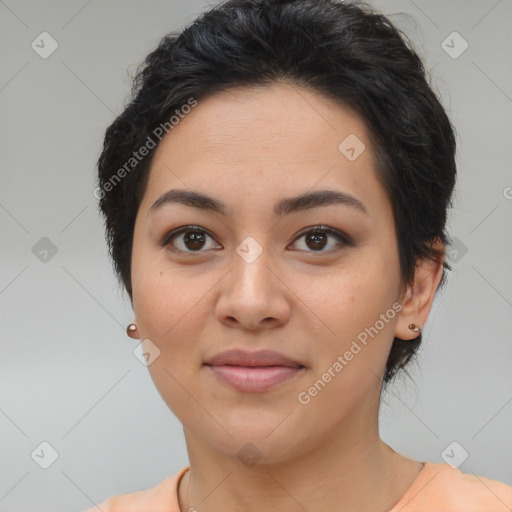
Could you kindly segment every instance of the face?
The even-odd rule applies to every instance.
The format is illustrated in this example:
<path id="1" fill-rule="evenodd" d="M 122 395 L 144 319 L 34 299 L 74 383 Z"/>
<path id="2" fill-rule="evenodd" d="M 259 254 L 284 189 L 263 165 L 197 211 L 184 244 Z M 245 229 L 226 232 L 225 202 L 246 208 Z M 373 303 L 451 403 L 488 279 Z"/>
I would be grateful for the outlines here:
<path id="1" fill-rule="evenodd" d="M 160 394 L 189 434 L 213 450 L 234 457 L 248 441 L 257 446 L 264 462 L 284 461 L 319 446 L 329 436 L 362 436 L 376 426 L 382 376 L 397 324 L 400 277 L 397 242 L 391 205 L 376 176 L 372 149 L 365 126 L 354 113 L 310 91 L 281 84 L 264 89 L 235 88 L 199 102 L 162 140 L 154 157 L 147 188 L 136 219 L 132 257 L 133 306 L 141 340 L 149 339 L 154 358 L 147 367 Z M 224 368 L 204 364 L 218 354 L 233 348 L 247 351 L 274 350 L 299 364 L 299 368 Z M 201 193 L 222 204 L 224 211 L 198 207 L 199 202 L 175 199 L 150 207 L 169 190 Z M 322 191 L 332 193 L 303 201 L 281 201 Z M 352 200 L 334 201 L 335 194 L 352 195 Z"/>

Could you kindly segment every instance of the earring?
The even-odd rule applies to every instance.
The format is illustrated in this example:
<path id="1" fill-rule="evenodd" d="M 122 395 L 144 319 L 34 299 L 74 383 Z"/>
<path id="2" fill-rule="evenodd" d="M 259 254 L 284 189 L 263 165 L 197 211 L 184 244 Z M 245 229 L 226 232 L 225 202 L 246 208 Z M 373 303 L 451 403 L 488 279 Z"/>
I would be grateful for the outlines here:
<path id="1" fill-rule="evenodd" d="M 131 338 L 135 338 L 134 334 L 137 329 L 137 328 L 136 324 L 132 323 L 130 323 L 127 327 L 126 331 L 127 335 Z"/>
<path id="2" fill-rule="evenodd" d="M 422 331 L 421 327 L 417 326 L 417 325 L 413 323 L 408 326 L 411 331 L 421 333 Z"/>

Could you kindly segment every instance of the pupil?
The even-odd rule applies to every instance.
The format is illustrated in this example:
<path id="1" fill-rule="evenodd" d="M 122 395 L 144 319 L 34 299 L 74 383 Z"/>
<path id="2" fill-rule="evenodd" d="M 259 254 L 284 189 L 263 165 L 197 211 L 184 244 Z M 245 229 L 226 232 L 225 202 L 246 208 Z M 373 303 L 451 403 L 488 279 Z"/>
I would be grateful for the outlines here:
<path id="1" fill-rule="evenodd" d="M 197 249 L 201 248 L 204 243 L 204 234 L 202 233 L 194 232 L 190 232 L 190 231 L 185 234 L 185 243 L 189 249 Z M 192 248 L 188 244 L 192 244 Z M 196 245 L 193 244 L 198 244 Z"/>
<path id="2" fill-rule="evenodd" d="M 324 247 L 325 247 L 325 234 L 314 233 L 307 235 L 307 240 L 309 241 L 313 241 L 313 245 L 315 246 L 311 247 L 315 249 L 320 249 Z M 323 239 L 323 244 L 321 239 Z"/>

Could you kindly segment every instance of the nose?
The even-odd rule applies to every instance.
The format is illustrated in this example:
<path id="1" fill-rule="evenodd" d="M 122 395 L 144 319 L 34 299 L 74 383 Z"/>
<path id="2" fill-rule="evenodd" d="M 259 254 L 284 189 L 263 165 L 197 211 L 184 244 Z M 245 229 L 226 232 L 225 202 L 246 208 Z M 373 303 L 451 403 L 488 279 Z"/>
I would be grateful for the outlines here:
<path id="1" fill-rule="evenodd" d="M 259 330 L 273 328 L 285 325 L 290 318 L 292 293 L 289 285 L 287 286 L 286 279 L 278 274 L 282 273 L 272 263 L 264 250 L 254 261 L 248 262 L 237 254 L 235 254 L 233 268 L 221 282 L 220 294 L 216 306 L 215 314 L 219 321 L 227 326 L 250 330 Z"/>

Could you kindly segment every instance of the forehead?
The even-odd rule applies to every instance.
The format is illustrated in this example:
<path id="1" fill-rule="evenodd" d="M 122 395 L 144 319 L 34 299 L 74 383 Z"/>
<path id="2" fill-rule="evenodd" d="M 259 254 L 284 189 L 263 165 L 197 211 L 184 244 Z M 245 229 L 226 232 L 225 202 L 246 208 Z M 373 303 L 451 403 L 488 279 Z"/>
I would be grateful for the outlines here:
<path id="1" fill-rule="evenodd" d="M 188 149 L 193 149 L 195 154 L 189 154 L 189 159 L 206 154 L 225 157 L 230 154 L 234 160 L 237 154 L 241 156 L 250 156 L 259 160 L 265 160 L 266 155 L 265 151 L 272 151 L 272 158 L 279 156 L 286 160 L 296 160 L 302 156 L 316 161 L 322 157 L 315 148 L 334 144 L 334 150 L 338 151 L 336 141 L 345 131 L 356 134 L 362 139 L 367 139 L 366 128 L 361 119 L 348 108 L 329 100 L 310 89 L 301 88 L 287 84 L 280 83 L 258 88 L 240 87 L 232 88 L 199 101 L 198 106 L 185 116 L 166 138 L 168 143 L 161 146 L 174 146 L 175 150 L 185 142 Z"/>
<path id="2" fill-rule="evenodd" d="M 286 84 L 274 84 L 264 88 L 233 88 L 198 101 L 197 106 L 184 116 L 161 141 L 154 156 L 147 188 L 141 208 L 148 208 L 166 190 L 178 187 L 203 191 L 228 203 L 236 202 L 241 197 L 258 196 L 259 200 L 295 195 L 316 188 L 338 189 L 358 197 L 371 208 L 383 210 L 387 200 L 375 173 L 374 154 L 365 124 L 353 111 L 322 96 L 310 89 L 300 88 Z M 345 152 L 347 139 L 359 154 L 356 159 L 349 159 Z M 239 200 L 239 206 L 243 209 L 244 202 Z"/>

